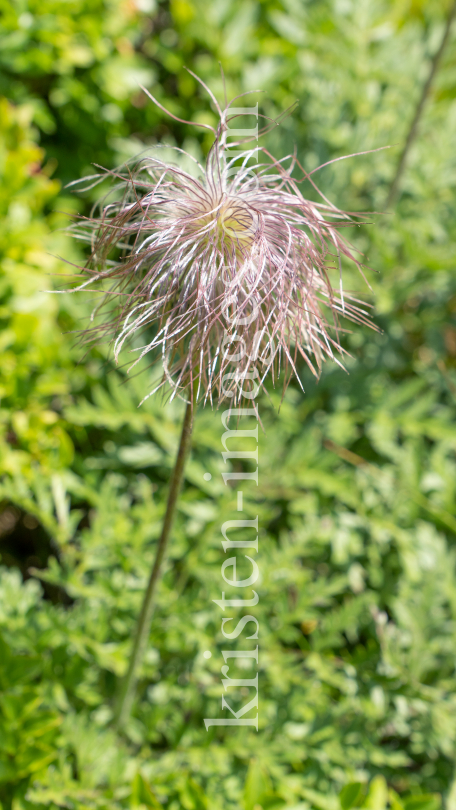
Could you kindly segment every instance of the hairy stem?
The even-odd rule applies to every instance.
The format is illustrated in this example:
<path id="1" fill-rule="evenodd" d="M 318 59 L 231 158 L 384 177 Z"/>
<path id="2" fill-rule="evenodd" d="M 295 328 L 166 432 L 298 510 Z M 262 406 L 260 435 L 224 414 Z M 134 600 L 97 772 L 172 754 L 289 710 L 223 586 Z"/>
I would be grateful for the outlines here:
<path id="1" fill-rule="evenodd" d="M 386 203 L 386 207 L 390 206 L 396 198 L 398 191 L 401 178 L 404 171 L 407 159 L 411 146 L 417 135 L 419 124 L 431 86 L 438 69 L 440 61 L 448 41 L 453 20 L 456 14 L 456 0 L 455 0 L 451 8 L 449 13 L 440 45 L 432 59 L 430 71 L 426 81 L 423 86 L 420 98 L 416 108 L 415 113 L 408 132 L 404 147 L 400 156 L 397 167 L 396 172 L 390 187 Z"/>
<path id="2" fill-rule="evenodd" d="M 193 423 L 193 407 L 191 401 L 187 406 L 184 417 L 179 447 L 171 479 L 166 510 L 154 561 L 134 635 L 133 645 L 128 670 L 121 683 L 114 718 L 114 724 L 118 727 L 122 727 L 129 716 L 134 698 L 138 669 L 143 659 L 151 625 L 154 606 L 154 598 L 161 567 L 173 524 L 178 497 L 182 482 L 186 458 L 190 445 Z"/>

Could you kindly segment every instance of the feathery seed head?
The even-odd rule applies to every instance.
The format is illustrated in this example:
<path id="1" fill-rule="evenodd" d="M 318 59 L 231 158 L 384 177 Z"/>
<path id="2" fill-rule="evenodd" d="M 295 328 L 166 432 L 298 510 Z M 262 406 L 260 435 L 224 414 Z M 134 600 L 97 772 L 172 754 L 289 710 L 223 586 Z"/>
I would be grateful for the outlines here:
<path id="1" fill-rule="evenodd" d="M 142 331 L 147 337 L 133 366 L 148 353 L 161 357 L 164 375 L 158 388 L 169 382 L 175 395 L 207 400 L 228 398 L 231 404 L 253 397 L 269 373 L 274 381 L 282 371 L 285 386 L 296 371 L 296 362 L 301 357 L 318 377 L 324 360 L 330 358 L 339 363 L 344 351 L 340 342 L 339 316 L 363 324 L 370 324 L 367 314 L 359 302 L 332 288 L 329 275 L 341 271 L 341 256 L 362 267 L 353 250 L 340 233 L 341 226 L 354 225 L 364 218 L 339 210 L 324 198 L 320 204 L 303 198 L 300 183 L 313 180 L 292 155 L 277 161 L 263 148 L 241 151 L 231 158 L 225 141 L 231 105 L 222 111 L 217 104 L 220 120 L 205 167 L 195 162 L 199 177 L 146 153 L 118 170 L 91 177 L 93 185 L 111 175 L 116 184 L 89 220 L 81 219 L 73 229 L 78 237 L 91 243 L 91 254 L 82 271 L 89 278 L 74 290 L 83 289 L 98 281 L 104 294 L 93 315 L 94 326 L 85 333 L 90 341 L 105 334 L 113 340 L 116 361 L 125 342 Z M 251 168 L 247 165 L 259 150 L 262 162 Z M 291 177 L 296 168 L 302 173 L 299 179 Z"/>

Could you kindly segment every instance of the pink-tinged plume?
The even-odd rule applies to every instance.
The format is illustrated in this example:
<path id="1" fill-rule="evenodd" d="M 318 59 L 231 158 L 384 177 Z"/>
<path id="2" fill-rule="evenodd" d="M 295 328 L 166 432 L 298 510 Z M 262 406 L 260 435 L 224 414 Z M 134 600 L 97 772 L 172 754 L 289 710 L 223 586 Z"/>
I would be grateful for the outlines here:
<path id="1" fill-rule="evenodd" d="M 148 341 L 138 351 L 137 363 L 146 353 L 161 359 L 164 373 L 160 387 L 169 382 L 173 395 L 228 399 L 234 405 L 270 374 L 275 381 L 282 370 L 285 386 L 302 358 L 317 377 L 325 359 L 339 361 L 344 352 L 340 342 L 340 316 L 357 323 L 372 325 L 361 302 L 341 292 L 342 256 L 361 268 L 360 262 L 340 231 L 342 227 L 361 223 L 364 217 L 341 211 L 324 198 L 321 204 L 303 198 L 299 184 L 314 181 L 292 155 L 277 161 L 260 146 L 261 163 L 249 168 L 256 150 L 238 148 L 235 157 L 230 156 L 225 138 L 230 121 L 230 104 L 222 111 L 211 94 L 221 118 L 204 168 L 194 160 L 197 171 L 193 175 L 148 153 L 115 170 L 89 178 L 95 184 L 110 175 L 116 183 L 90 219 L 81 219 L 74 228 L 75 235 L 91 244 L 91 255 L 82 271 L 89 279 L 74 289 L 81 290 L 95 283 L 104 294 L 93 315 L 94 325 L 85 334 L 91 341 L 105 335 L 113 340 L 116 361 L 125 342 L 143 331 Z M 330 275 L 337 277 L 337 290 L 331 284 Z M 301 173 L 299 178 L 291 177 L 295 169 Z"/>

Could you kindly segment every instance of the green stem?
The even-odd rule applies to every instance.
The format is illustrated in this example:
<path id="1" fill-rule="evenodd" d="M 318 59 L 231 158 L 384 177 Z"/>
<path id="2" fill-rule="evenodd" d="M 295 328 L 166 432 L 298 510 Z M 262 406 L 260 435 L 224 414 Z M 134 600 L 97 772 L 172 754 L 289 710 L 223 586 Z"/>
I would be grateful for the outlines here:
<path id="1" fill-rule="evenodd" d="M 155 591 L 168 541 L 170 536 L 175 514 L 178 497 L 182 482 L 186 458 L 190 445 L 193 422 L 193 406 L 190 401 L 186 408 L 178 451 L 174 468 L 171 479 L 166 510 L 161 533 L 157 548 L 154 562 L 134 635 L 133 645 L 128 670 L 121 683 L 114 718 L 114 725 L 121 728 L 129 716 L 134 698 L 138 670 L 144 656 L 146 646 L 150 633 L 154 604 Z"/>
<path id="2" fill-rule="evenodd" d="M 421 95 L 412 121 L 407 136 L 404 147 L 400 156 L 396 172 L 390 187 L 386 203 L 386 207 L 390 206 L 397 196 L 400 181 L 405 168 L 406 162 L 411 146 L 417 135 L 419 124 L 430 89 L 449 38 L 452 23 L 456 13 L 456 0 L 455 1 L 449 13 L 440 45 L 433 58 L 431 64 L 431 68 L 426 81 L 422 89 Z"/>

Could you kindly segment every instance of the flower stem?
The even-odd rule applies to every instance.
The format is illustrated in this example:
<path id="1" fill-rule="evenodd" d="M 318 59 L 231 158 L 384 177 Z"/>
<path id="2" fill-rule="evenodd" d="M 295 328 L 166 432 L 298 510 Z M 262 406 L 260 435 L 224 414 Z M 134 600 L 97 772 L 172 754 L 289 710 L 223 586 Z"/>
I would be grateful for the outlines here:
<path id="1" fill-rule="evenodd" d="M 442 39 L 438 48 L 432 60 L 430 71 L 421 93 L 406 139 L 402 152 L 399 159 L 395 175 L 391 184 L 386 202 L 386 207 L 389 207 L 395 200 L 398 193 L 400 180 L 404 171 L 407 159 L 411 146 L 417 135 L 419 124 L 431 86 L 438 69 L 440 61 L 447 44 L 449 37 L 453 20 L 456 14 L 456 0 L 454 0 L 453 4 L 448 15 Z"/>
<path id="2" fill-rule="evenodd" d="M 124 725 L 129 716 L 134 698 L 138 670 L 143 659 L 152 621 L 155 591 L 168 541 L 170 536 L 175 514 L 178 497 L 182 482 L 186 458 L 190 445 L 193 422 L 193 403 L 189 402 L 186 408 L 182 428 L 179 447 L 171 479 L 166 510 L 154 561 L 134 635 L 133 645 L 128 670 L 120 686 L 114 717 L 114 725 L 119 728 Z"/>

